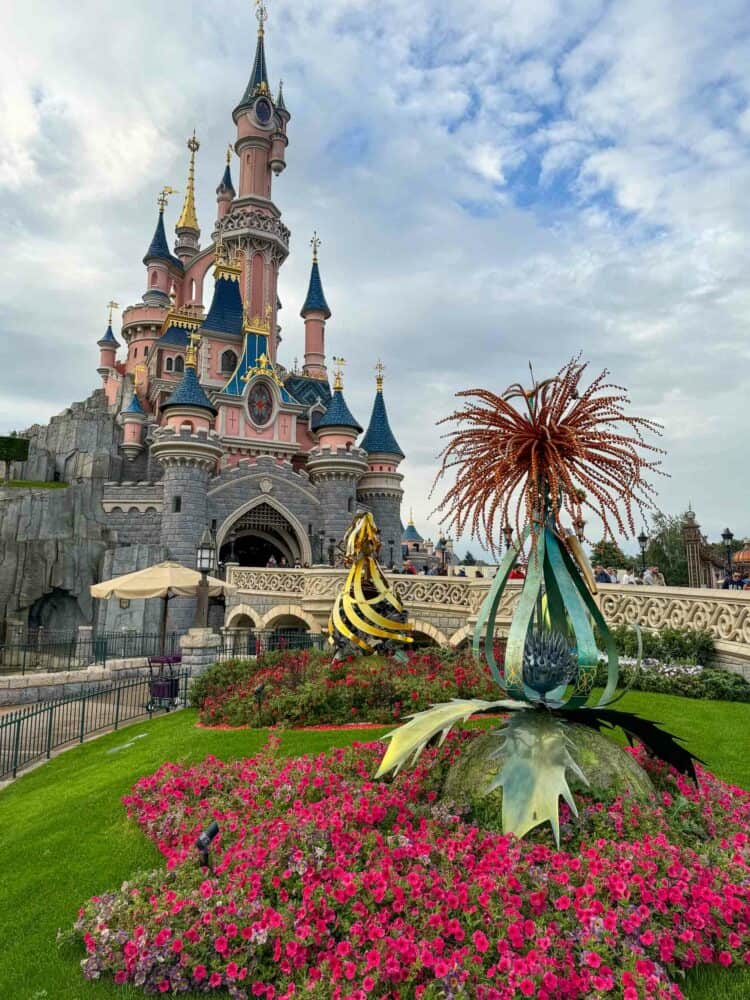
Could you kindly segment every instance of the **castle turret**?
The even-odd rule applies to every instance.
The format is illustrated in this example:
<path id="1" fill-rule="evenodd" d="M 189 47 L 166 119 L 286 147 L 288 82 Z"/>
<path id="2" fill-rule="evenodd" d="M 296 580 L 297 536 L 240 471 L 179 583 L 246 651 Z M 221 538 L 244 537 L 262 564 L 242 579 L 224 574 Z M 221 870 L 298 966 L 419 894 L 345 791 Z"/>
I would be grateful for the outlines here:
<path id="1" fill-rule="evenodd" d="M 185 372 L 182 380 L 162 407 L 167 423 L 154 432 L 151 453 L 164 467 L 163 490 L 162 537 L 171 558 L 187 566 L 194 567 L 197 547 L 207 526 L 208 483 L 223 452 L 219 437 L 212 429 L 216 412 L 199 383 L 197 376 L 197 346 L 201 337 L 191 333 L 185 359 Z M 178 631 L 184 631 L 192 625 L 195 606 L 194 597 L 170 601 L 169 628 Z"/>
<path id="2" fill-rule="evenodd" d="M 220 183 L 216 190 L 217 198 L 217 220 L 223 219 L 230 209 L 231 204 L 236 194 L 231 175 L 230 165 L 231 163 L 232 149 L 231 145 L 227 148 L 226 161 L 226 166 Z"/>
<path id="3" fill-rule="evenodd" d="M 118 422 L 123 429 L 123 437 L 120 449 L 131 463 L 143 449 L 143 430 L 148 418 L 135 391 L 134 392 L 128 406 L 124 408 L 118 416 Z"/>
<path id="4" fill-rule="evenodd" d="M 198 223 L 195 202 L 194 184 L 195 180 L 195 155 L 201 145 L 194 134 L 187 142 L 187 146 L 190 152 L 190 159 L 187 184 L 183 208 L 175 229 L 177 240 L 175 247 L 175 252 L 184 265 L 188 263 L 198 254 L 200 247 L 200 229 Z"/>
<path id="5" fill-rule="evenodd" d="M 147 289 L 143 296 L 143 302 L 147 305 L 168 308 L 170 304 L 170 292 L 174 284 L 182 279 L 184 272 L 182 262 L 171 254 L 167 241 L 164 223 L 164 212 L 168 197 L 175 190 L 165 186 L 158 199 L 159 212 L 155 232 L 143 261 L 147 268 Z"/>
<path id="6" fill-rule="evenodd" d="M 109 314 L 108 325 L 105 333 L 96 344 L 100 349 L 100 355 L 98 372 L 106 383 L 111 371 L 115 366 L 116 353 L 120 345 L 114 335 L 112 328 L 112 315 L 113 309 L 119 308 L 116 302 L 112 301 L 108 304 Z"/>
<path id="7" fill-rule="evenodd" d="M 278 176 L 286 167 L 285 152 L 288 142 L 286 127 L 291 117 L 284 102 L 283 91 L 283 82 L 280 80 L 277 98 L 275 103 L 277 116 L 279 120 L 279 126 L 272 136 L 272 146 L 269 164 L 274 174 Z"/>
<path id="8" fill-rule="evenodd" d="M 358 499 L 371 510 L 380 532 L 383 556 L 397 568 L 401 567 L 401 504 L 403 496 L 401 485 L 403 477 L 397 470 L 404 456 L 390 427 L 383 394 L 383 378 L 384 366 L 379 362 L 376 368 L 376 393 L 369 425 L 360 446 L 368 455 L 368 471 L 360 480 L 357 492 Z"/>
<path id="9" fill-rule="evenodd" d="M 303 372 L 307 377 L 327 379 L 327 370 L 325 362 L 325 323 L 332 315 L 324 295 L 318 261 L 318 250 L 322 242 L 315 232 L 311 241 L 313 249 L 313 258 L 307 295 L 301 312 L 305 325 L 305 348 Z"/>
<path id="10" fill-rule="evenodd" d="M 267 13 L 264 3 L 259 3 L 257 13 L 259 24 L 256 51 L 250 78 L 240 101 L 233 113 L 236 130 L 235 151 L 239 160 L 239 175 L 237 193 L 217 223 L 215 238 L 224 242 L 229 252 L 240 252 L 243 258 L 242 297 L 249 315 L 265 317 L 270 306 L 271 318 L 270 358 L 275 364 L 277 347 L 278 272 L 289 252 L 289 230 L 281 223 L 281 212 L 272 200 L 273 178 L 284 162 L 286 143 L 286 126 L 290 116 L 285 107 L 280 110 L 276 107 L 270 91 L 265 50 L 265 24 Z"/>
<path id="11" fill-rule="evenodd" d="M 327 547 L 334 545 L 342 539 L 357 506 L 357 483 L 367 471 L 366 452 L 354 446 L 355 439 L 363 430 L 351 413 L 344 398 L 342 373 L 340 367 L 336 373 L 333 396 L 326 412 L 317 426 L 318 446 L 308 455 L 307 470 L 318 489 Z M 340 366 L 344 359 L 335 359 Z"/>

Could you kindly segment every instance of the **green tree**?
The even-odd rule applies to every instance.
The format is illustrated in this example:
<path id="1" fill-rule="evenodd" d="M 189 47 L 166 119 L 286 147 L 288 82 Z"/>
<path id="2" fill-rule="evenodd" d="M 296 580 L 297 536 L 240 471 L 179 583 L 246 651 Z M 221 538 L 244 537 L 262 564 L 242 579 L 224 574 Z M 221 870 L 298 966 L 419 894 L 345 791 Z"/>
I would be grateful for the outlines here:
<path id="1" fill-rule="evenodd" d="M 28 440 L 18 437 L 16 432 L 12 432 L 10 436 L 4 437 L 0 437 L 0 460 L 3 464 L 3 481 L 8 482 L 10 475 L 11 462 L 25 462 L 28 458 L 29 444 Z"/>
<path id="2" fill-rule="evenodd" d="M 668 586 L 689 586 L 687 559 L 682 527 L 683 517 L 658 512 L 652 515 L 652 529 L 646 553 L 646 566 L 656 565 L 662 573 Z"/>
<path id="3" fill-rule="evenodd" d="M 618 569 L 624 568 L 633 564 L 634 560 L 626 556 L 615 542 L 605 539 L 601 539 L 592 546 L 591 561 L 594 566 L 601 565 Z"/>

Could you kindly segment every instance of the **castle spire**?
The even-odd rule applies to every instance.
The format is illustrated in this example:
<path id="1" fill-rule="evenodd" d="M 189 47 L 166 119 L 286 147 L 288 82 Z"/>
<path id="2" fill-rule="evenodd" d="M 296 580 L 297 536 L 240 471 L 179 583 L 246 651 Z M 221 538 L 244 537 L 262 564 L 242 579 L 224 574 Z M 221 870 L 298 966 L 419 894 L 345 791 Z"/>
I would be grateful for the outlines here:
<path id="1" fill-rule="evenodd" d="M 313 251 L 311 274 L 306 299 L 301 311 L 301 317 L 306 317 L 308 313 L 316 312 L 323 313 L 326 320 L 332 315 L 324 295 L 318 262 L 318 249 L 322 243 L 316 231 L 310 241 Z"/>
<path id="2" fill-rule="evenodd" d="M 166 185 L 162 190 L 157 200 L 159 211 L 155 232 L 143 261 L 146 265 L 150 259 L 163 260 L 173 263 L 177 263 L 170 252 L 164 225 L 164 212 L 170 195 L 178 192 L 174 189 Z"/>
<path id="3" fill-rule="evenodd" d="M 184 203 L 181 214 L 176 225 L 176 230 L 189 229 L 200 233 L 196 212 L 194 186 L 195 176 L 195 155 L 200 147 L 200 143 L 196 137 L 194 129 L 193 134 L 187 141 L 187 147 L 190 152 L 190 160 L 187 184 Z"/>
<path id="4" fill-rule="evenodd" d="M 218 208 L 217 215 L 218 220 L 222 219 L 227 215 L 230 210 L 232 202 L 237 194 L 233 184 L 230 167 L 232 154 L 232 146 L 230 143 L 227 148 L 225 169 L 219 184 L 216 189 L 217 201 Z"/>
<path id="5" fill-rule="evenodd" d="M 288 110 L 286 107 L 283 94 L 283 80 L 280 78 L 278 92 L 275 104 L 278 111 L 282 111 L 288 114 Z"/>
<path id="6" fill-rule="evenodd" d="M 335 378 L 332 398 L 324 415 L 318 424 L 316 430 L 322 442 L 325 437 L 343 433 L 353 441 L 363 430 L 351 413 L 343 396 L 343 367 L 346 363 L 343 358 L 333 358 L 336 365 Z"/>
<path id="7" fill-rule="evenodd" d="M 255 57 L 249 81 L 239 105 L 240 108 L 250 103 L 254 97 L 260 94 L 270 95 L 270 90 L 264 43 L 264 24 L 268 17 L 268 12 L 263 0 L 255 0 L 256 6 L 256 14 L 259 24 Z"/>
<path id="8" fill-rule="evenodd" d="M 383 395 L 383 377 L 384 367 L 380 360 L 376 366 L 376 393 L 369 425 L 360 445 L 369 454 L 386 455 L 398 460 L 393 464 L 397 465 L 404 455 L 390 427 Z"/>

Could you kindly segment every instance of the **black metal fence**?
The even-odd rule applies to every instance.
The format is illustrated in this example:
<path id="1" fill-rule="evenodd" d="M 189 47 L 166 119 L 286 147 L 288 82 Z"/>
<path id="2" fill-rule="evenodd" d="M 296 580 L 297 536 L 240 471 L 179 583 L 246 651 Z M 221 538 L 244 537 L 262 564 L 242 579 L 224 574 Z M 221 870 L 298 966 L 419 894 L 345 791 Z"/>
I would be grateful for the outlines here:
<path id="1" fill-rule="evenodd" d="M 154 656 L 161 654 L 161 637 L 157 634 L 142 634 L 123 632 L 91 635 L 72 633 L 60 633 L 51 638 L 49 634 L 42 634 L 35 638 L 0 645 L 0 673 L 54 672 L 83 669 L 95 663 L 106 666 L 107 661 Z M 171 632 L 166 638 L 164 653 L 171 656 L 179 653 L 179 635 Z"/>
<path id="2" fill-rule="evenodd" d="M 53 750 L 76 742 L 82 743 L 86 737 L 100 731 L 118 728 L 123 723 L 140 718 L 151 718 L 160 706 L 169 711 L 170 705 L 155 690 L 148 678 L 139 678 L 129 681 L 102 685 L 77 697 L 48 702 L 0 716 L 0 780 L 15 777 L 19 770 L 45 758 L 49 759 Z M 188 671 L 181 671 L 176 676 L 179 705 L 187 705 Z"/>
<path id="3" fill-rule="evenodd" d="M 266 653 L 287 650 L 314 649 L 323 649 L 327 641 L 327 635 L 320 633 L 313 633 L 282 629 L 273 631 L 269 630 L 244 630 L 228 631 L 222 634 L 222 641 L 217 659 L 222 662 L 229 659 L 260 656 Z"/>

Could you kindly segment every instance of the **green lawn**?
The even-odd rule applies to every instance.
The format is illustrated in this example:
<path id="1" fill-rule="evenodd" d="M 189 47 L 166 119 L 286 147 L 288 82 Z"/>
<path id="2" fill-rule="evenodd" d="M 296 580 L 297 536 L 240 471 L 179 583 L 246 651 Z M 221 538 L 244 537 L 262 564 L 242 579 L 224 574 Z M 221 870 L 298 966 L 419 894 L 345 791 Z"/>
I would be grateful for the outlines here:
<path id="1" fill-rule="evenodd" d="M 142 998 L 142 992 L 129 987 L 115 987 L 111 981 L 88 983 L 80 976 L 79 954 L 69 946 L 60 953 L 54 943 L 57 928 L 70 928 L 82 900 L 118 885 L 135 871 L 160 864 L 158 851 L 126 817 L 120 799 L 140 776 L 156 769 L 164 761 L 196 761 L 211 753 L 225 760 L 252 754 L 265 742 L 266 731 L 213 732 L 194 728 L 195 712 L 185 711 L 130 727 L 73 749 L 25 776 L 0 793 L 0 821 L 4 850 L 0 897 L 0 997 L 16 1000 L 87 1000 L 91 998 Z M 750 788 L 750 762 L 739 737 L 750 729 L 750 705 L 694 701 L 632 692 L 621 706 L 639 711 L 687 738 L 690 746 L 722 778 Z M 739 1000 L 750 996 L 750 970 L 733 974 L 710 969 L 699 971 L 686 985 L 688 1000 Z M 282 736 L 282 751 L 289 754 L 313 753 L 379 735 L 384 729 L 364 732 L 288 732 Z"/>
<path id="2" fill-rule="evenodd" d="M 29 487 L 39 488 L 56 489 L 67 488 L 68 483 L 60 481 L 37 481 L 11 480 L 7 482 L 0 481 L 0 486 L 7 488 L 31 488 Z"/>

